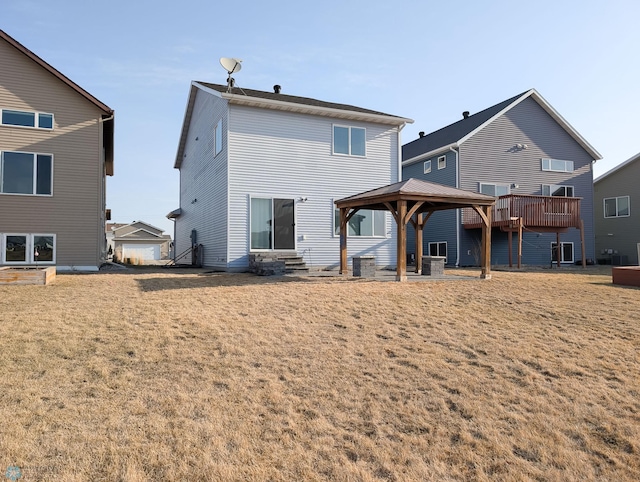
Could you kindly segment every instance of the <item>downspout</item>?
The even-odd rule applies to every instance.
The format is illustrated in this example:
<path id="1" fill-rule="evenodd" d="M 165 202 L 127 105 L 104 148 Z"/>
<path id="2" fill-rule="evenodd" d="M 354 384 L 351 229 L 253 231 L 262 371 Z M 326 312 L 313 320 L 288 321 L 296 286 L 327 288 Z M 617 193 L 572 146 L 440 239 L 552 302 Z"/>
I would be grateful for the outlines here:
<path id="1" fill-rule="evenodd" d="M 460 215 L 460 209 L 456 209 L 456 258 L 455 267 L 459 267 L 460 263 L 460 222 L 461 224 Z M 459 171 L 459 154 L 457 150 L 449 146 L 450 151 L 454 152 L 455 156 L 455 186 L 458 190 L 460 188 Z"/>

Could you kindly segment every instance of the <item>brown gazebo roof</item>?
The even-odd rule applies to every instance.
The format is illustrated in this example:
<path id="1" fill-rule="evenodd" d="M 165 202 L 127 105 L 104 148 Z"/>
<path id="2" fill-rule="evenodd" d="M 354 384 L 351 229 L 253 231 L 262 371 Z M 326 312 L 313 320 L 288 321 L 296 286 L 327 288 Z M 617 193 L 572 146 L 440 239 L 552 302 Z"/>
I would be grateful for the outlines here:
<path id="1" fill-rule="evenodd" d="M 417 240 L 417 248 L 421 253 L 422 241 L 422 230 L 426 222 L 434 211 L 471 207 L 479 214 L 483 221 L 482 244 L 482 278 L 490 278 L 490 250 L 491 208 L 495 203 L 495 197 L 411 178 L 406 180 L 334 201 L 340 212 L 341 255 L 341 274 L 347 270 L 347 247 L 346 224 L 359 209 L 390 210 L 398 226 L 397 280 L 401 281 L 406 279 L 406 224 L 410 222 L 416 228 Z"/>

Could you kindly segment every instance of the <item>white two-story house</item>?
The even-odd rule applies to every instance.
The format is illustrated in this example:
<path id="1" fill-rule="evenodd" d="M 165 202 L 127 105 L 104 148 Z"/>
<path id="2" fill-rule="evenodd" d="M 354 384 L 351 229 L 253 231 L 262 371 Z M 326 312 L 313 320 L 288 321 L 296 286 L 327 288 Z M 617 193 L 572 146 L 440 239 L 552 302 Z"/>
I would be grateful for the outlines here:
<path id="1" fill-rule="evenodd" d="M 401 129 L 413 120 L 367 109 L 283 94 L 278 85 L 270 92 L 192 81 L 174 168 L 180 169 L 180 207 L 167 216 L 175 220 L 175 250 L 177 263 L 190 263 L 194 260 L 187 254 L 192 246 L 199 246 L 200 261 L 203 266 L 229 271 L 248 270 L 250 253 L 273 253 L 298 254 L 310 268 L 330 268 L 339 266 L 339 217 L 333 201 L 344 197 L 399 181 L 401 174 Z M 394 266 L 396 262 L 395 226 L 387 212 L 361 211 L 351 221 L 349 229 L 349 255 L 375 255 L 379 266 Z"/>

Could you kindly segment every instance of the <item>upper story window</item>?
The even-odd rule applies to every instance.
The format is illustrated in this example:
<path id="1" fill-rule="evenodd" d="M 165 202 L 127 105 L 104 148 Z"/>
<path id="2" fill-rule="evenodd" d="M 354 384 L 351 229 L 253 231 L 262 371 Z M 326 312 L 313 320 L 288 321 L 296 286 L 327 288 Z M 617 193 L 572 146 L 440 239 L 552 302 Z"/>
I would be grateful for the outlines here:
<path id="1" fill-rule="evenodd" d="M 2 125 L 28 127 L 51 130 L 53 127 L 53 114 L 45 113 L 1 109 L 1 113 L 0 120 Z"/>
<path id="2" fill-rule="evenodd" d="M 510 194 L 510 185 L 506 184 L 481 183 L 480 183 L 479 189 L 480 193 L 496 197 Z"/>
<path id="3" fill-rule="evenodd" d="M 446 168 L 446 156 L 439 156 L 437 160 L 437 167 L 439 170 L 442 169 Z"/>
<path id="4" fill-rule="evenodd" d="M 542 171 L 569 172 L 574 172 L 574 162 L 572 161 L 561 160 L 541 158 Z"/>
<path id="5" fill-rule="evenodd" d="M 619 196 L 621 197 L 604 198 L 604 218 L 619 217 L 626 217 L 630 215 L 630 200 L 629 196 Z"/>
<path id="6" fill-rule="evenodd" d="M 215 142 L 214 150 L 215 154 L 213 155 L 216 155 L 222 151 L 222 119 L 220 119 L 216 125 L 214 135 L 214 144 Z"/>
<path id="7" fill-rule="evenodd" d="M 430 173 L 431 171 L 431 160 L 428 160 L 424 162 L 424 174 Z"/>
<path id="8" fill-rule="evenodd" d="M 542 196 L 569 197 L 574 197 L 574 186 L 555 185 L 551 185 L 543 184 L 542 187 Z"/>
<path id="9" fill-rule="evenodd" d="M 366 156 L 366 129 L 362 128 L 333 125 L 333 153 L 355 156 Z"/>
<path id="10" fill-rule="evenodd" d="M 49 154 L 44 154 L 4 151 L 0 153 L 0 193 L 5 194 L 48 195 L 52 195 L 53 169 L 53 156 Z"/>

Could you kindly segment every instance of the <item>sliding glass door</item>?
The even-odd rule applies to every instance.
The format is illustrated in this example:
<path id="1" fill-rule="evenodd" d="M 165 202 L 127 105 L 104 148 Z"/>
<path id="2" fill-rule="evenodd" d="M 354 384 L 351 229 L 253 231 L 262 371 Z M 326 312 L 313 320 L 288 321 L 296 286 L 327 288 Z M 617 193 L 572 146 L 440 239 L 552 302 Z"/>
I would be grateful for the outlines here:
<path id="1" fill-rule="evenodd" d="M 262 198 L 251 198 L 251 211 L 250 215 L 251 225 L 251 233 L 250 246 L 252 250 L 291 250 L 295 249 L 295 228 L 294 199 Z"/>

